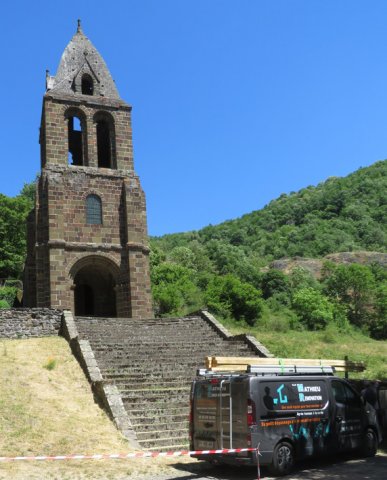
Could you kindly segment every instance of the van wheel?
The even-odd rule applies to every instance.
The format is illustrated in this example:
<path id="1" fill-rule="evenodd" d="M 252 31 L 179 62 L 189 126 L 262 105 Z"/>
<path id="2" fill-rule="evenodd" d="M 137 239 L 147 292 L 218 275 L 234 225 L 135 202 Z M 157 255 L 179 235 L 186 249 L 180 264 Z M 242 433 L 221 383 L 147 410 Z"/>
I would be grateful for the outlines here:
<path id="1" fill-rule="evenodd" d="M 364 440 L 364 444 L 362 448 L 362 455 L 365 457 L 372 457 L 376 455 L 378 446 L 378 440 L 376 434 L 374 430 L 370 428 L 368 428 L 365 435 Z"/>
<path id="2" fill-rule="evenodd" d="M 269 467 L 270 473 L 276 476 L 282 476 L 290 473 L 293 467 L 294 463 L 294 447 L 289 443 L 284 441 L 279 443 L 278 443 L 274 450 L 272 463 Z"/>

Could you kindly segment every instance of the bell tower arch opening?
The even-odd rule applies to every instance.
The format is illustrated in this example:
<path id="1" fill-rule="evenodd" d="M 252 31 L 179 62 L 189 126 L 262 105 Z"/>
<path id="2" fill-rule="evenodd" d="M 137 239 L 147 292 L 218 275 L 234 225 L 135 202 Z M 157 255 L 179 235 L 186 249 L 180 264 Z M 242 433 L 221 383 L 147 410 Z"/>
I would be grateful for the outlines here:
<path id="1" fill-rule="evenodd" d="M 116 287 L 118 280 L 119 269 L 112 261 L 104 257 L 94 256 L 90 256 L 79 260 L 72 268 L 70 274 L 73 280 L 74 300 L 74 315 L 83 316 L 114 317 L 117 315 L 116 296 Z"/>
<path id="2" fill-rule="evenodd" d="M 98 111 L 94 117 L 94 120 L 96 128 L 97 152 L 97 162 L 99 168 L 107 168 L 114 169 L 116 168 L 115 159 L 115 126 L 113 117 L 107 112 Z"/>
<path id="3" fill-rule="evenodd" d="M 68 142 L 68 161 L 69 165 L 78 166 L 86 166 L 86 148 L 87 144 L 86 139 L 86 121 L 83 112 L 77 109 L 70 108 L 65 114 L 65 119 L 67 120 Z"/>

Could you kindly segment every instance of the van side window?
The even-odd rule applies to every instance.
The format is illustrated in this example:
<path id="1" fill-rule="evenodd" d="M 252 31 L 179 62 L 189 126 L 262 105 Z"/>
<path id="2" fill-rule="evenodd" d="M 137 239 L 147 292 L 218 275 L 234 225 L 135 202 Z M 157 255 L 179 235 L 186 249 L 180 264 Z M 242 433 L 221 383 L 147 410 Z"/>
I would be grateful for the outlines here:
<path id="1" fill-rule="evenodd" d="M 361 400 L 357 394 L 350 387 L 343 383 L 338 381 L 332 381 L 332 388 L 334 397 L 337 403 L 346 404 L 344 405 L 352 406 L 361 407 Z"/>
<path id="2" fill-rule="evenodd" d="M 353 389 L 346 385 L 344 385 L 346 396 L 346 404 L 351 406 L 360 407 L 361 407 L 362 404 L 361 399 L 359 396 Z"/>
<path id="3" fill-rule="evenodd" d="M 332 389 L 334 397 L 337 403 L 345 404 L 345 402 L 346 396 L 345 398 L 344 384 L 340 382 L 336 381 L 332 381 Z"/>

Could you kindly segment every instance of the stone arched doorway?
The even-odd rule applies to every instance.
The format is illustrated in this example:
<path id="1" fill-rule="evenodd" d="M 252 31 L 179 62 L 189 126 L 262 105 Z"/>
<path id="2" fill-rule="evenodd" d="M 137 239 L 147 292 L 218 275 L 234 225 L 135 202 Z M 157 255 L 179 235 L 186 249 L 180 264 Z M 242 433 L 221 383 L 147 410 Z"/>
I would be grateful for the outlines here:
<path id="1" fill-rule="evenodd" d="M 117 314 L 116 299 L 116 289 L 118 274 L 118 267 L 110 260 L 104 257 L 93 256 L 83 258 L 76 263 L 71 270 L 71 276 L 73 279 L 74 301 L 74 314 L 78 316 L 98 316 L 115 317 Z"/>

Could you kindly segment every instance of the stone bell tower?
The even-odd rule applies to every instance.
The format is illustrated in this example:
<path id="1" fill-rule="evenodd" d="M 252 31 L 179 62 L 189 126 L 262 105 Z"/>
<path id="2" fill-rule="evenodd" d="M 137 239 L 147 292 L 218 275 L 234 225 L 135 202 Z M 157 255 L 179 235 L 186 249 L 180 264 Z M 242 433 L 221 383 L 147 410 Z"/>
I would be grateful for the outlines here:
<path id="1" fill-rule="evenodd" d="M 144 318 L 153 316 L 150 283 L 145 198 L 138 176 L 134 173 L 131 120 L 131 107 L 121 99 L 110 73 L 102 57 L 83 32 L 78 20 L 78 29 L 64 51 L 55 78 L 47 73 L 40 131 L 41 159 L 41 173 L 37 187 L 36 204 L 28 222 L 28 251 L 25 270 L 25 305 L 32 306 L 70 309 L 77 315 Z"/>

